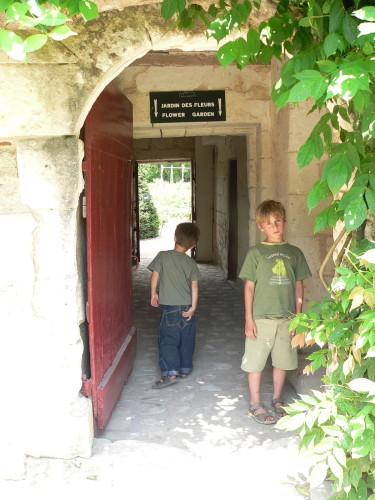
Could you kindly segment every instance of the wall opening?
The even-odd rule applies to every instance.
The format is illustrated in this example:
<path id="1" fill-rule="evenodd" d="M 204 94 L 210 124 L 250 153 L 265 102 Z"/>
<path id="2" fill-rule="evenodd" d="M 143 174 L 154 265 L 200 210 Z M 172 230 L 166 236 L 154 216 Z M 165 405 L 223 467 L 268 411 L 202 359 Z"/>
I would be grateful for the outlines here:
<path id="1" fill-rule="evenodd" d="M 192 179 L 192 160 L 171 160 L 148 162 L 138 162 L 138 183 L 139 217 L 140 257 L 152 258 L 158 251 L 173 248 L 174 229 L 178 223 L 191 221 L 193 217 L 192 194 L 193 190 Z"/>

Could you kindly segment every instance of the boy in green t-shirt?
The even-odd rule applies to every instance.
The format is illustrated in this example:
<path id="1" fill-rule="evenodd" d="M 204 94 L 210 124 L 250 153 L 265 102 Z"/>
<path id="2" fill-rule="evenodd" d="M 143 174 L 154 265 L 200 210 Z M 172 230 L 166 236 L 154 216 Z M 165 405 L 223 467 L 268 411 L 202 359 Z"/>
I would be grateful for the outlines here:
<path id="1" fill-rule="evenodd" d="M 154 383 L 153 388 L 157 389 L 169 386 L 177 382 L 177 377 L 185 377 L 191 372 L 195 341 L 196 331 L 195 314 L 198 302 L 198 282 L 200 275 L 197 265 L 193 259 L 185 254 L 195 246 L 199 237 L 199 230 L 195 223 L 181 223 L 175 228 L 175 246 L 173 250 L 159 252 L 147 268 L 152 271 L 151 282 L 151 306 L 156 307 L 161 306 L 162 310 L 159 338 L 159 363 L 162 377 Z"/>
<path id="2" fill-rule="evenodd" d="M 244 281 L 245 325 L 245 351 L 242 361 L 241 368 L 248 373 L 248 380 L 250 396 L 250 404 L 249 415 L 261 424 L 274 424 L 277 420 L 263 405 L 260 400 L 261 375 L 269 355 L 271 354 L 273 369 L 273 396 L 271 405 L 278 419 L 285 414 L 281 398 L 286 376 L 286 370 L 297 369 L 297 351 L 291 345 L 291 336 L 288 329 L 291 316 L 302 311 L 304 289 L 302 281 L 312 275 L 301 249 L 284 241 L 284 233 L 286 220 L 284 207 L 281 203 L 268 199 L 259 205 L 256 212 L 257 227 L 265 234 L 265 241 L 250 248 L 239 275 Z"/>

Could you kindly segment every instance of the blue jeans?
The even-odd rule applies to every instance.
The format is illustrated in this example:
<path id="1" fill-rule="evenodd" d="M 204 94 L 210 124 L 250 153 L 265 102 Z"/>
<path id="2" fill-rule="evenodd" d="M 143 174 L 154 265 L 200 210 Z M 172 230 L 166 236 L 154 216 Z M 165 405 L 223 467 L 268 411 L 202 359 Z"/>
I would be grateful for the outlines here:
<path id="1" fill-rule="evenodd" d="M 162 314 L 160 323 L 159 346 L 159 363 L 162 376 L 171 376 L 181 374 L 189 374 L 193 368 L 192 361 L 195 346 L 196 326 L 195 315 L 189 321 L 182 316 L 182 312 L 187 310 L 192 306 L 176 306 L 162 305 Z"/>

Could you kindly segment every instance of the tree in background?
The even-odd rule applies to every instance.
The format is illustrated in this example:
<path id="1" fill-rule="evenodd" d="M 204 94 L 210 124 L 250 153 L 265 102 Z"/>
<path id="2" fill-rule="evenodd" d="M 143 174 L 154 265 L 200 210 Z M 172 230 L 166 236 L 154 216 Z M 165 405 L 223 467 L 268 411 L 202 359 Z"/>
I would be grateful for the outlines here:
<path id="1" fill-rule="evenodd" d="M 149 172 L 147 169 L 140 168 L 139 171 L 138 183 L 139 203 L 139 216 L 140 238 L 143 239 L 155 238 L 159 235 L 160 221 L 156 208 L 151 196 L 147 179 Z"/>

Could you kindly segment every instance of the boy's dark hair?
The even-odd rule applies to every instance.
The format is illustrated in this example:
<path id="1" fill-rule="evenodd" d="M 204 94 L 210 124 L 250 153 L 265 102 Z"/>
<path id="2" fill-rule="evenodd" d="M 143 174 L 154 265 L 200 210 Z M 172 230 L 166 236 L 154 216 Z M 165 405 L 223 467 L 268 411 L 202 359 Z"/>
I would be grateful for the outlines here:
<path id="1" fill-rule="evenodd" d="M 175 242 L 184 248 L 188 249 L 194 246 L 198 242 L 200 231 L 198 227 L 195 223 L 189 222 L 184 222 L 186 223 L 181 223 L 177 225 L 175 232 Z"/>
<path id="2" fill-rule="evenodd" d="M 258 224 L 268 220 L 271 215 L 280 215 L 285 221 L 286 217 L 285 207 L 279 202 L 272 200 L 265 200 L 257 207 L 256 212 L 256 221 Z"/>

